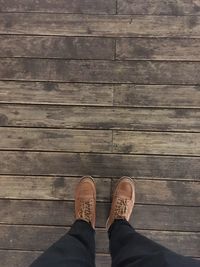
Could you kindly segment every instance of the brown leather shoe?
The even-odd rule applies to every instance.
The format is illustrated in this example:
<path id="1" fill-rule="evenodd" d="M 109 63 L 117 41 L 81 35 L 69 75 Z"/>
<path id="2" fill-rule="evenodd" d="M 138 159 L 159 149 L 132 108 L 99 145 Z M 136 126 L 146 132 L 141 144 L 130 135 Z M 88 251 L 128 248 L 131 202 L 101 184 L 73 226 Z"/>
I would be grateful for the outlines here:
<path id="1" fill-rule="evenodd" d="M 96 212 L 96 189 L 94 181 L 91 176 L 84 176 L 82 178 L 77 186 L 75 193 L 75 216 L 76 220 L 79 219 L 86 221 L 91 224 L 93 228 L 95 228 Z"/>
<path id="2" fill-rule="evenodd" d="M 106 224 L 106 228 L 109 229 L 109 228 L 116 218 L 117 219 L 124 219 L 128 221 L 129 221 L 134 206 L 135 198 L 135 190 L 134 181 L 129 177 L 123 176 L 118 182 L 114 191 L 110 213 Z"/>

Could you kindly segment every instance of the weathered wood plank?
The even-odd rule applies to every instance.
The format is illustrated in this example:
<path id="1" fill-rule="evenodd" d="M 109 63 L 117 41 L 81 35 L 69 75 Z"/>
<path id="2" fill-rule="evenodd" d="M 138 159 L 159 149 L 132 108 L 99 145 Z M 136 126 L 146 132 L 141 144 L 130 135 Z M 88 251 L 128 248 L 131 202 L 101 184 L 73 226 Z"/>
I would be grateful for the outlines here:
<path id="1" fill-rule="evenodd" d="M 187 86 L 181 85 L 183 86 L 169 85 L 134 85 L 122 84 L 120 85 L 114 85 L 113 89 L 114 91 L 114 102 L 113 100 L 115 106 L 136 107 L 169 107 L 196 108 L 200 107 L 200 86 Z"/>
<path id="2" fill-rule="evenodd" d="M 198 255 L 199 255 L 199 239 L 200 235 L 199 233 L 179 232 L 171 232 L 147 231 L 143 230 L 145 231 L 140 231 L 140 233 L 157 242 L 161 244 L 178 253 L 182 254 L 186 256 L 190 256 L 194 257 Z"/>
<path id="3" fill-rule="evenodd" d="M 72 0 L 74 1 L 68 0 L 57 0 L 56 2 L 52 0 L 39 0 L 36 2 L 32 0 L 0 0 L 0 12 L 39 12 L 62 13 L 70 13 L 93 14 L 115 14 L 116 11 L 116 7 L 115 0 L 100 0 L 102 1 L 94 0 Z"/>
<path id="4" fill-rule="evenodd" d="M 78 177 L 65 177 L 31 176 L 6 176 L 0 175 L 0 198 L 18 199 L 63 200 L 74 200 L 74 192 L 78 181 Z M 157 180 L 135 179 L 136 189 L 136 202 L 141 204 L 152 204 L 175 205 L 196 206 L 200 206 L 200 184 L 196 181 L 183 181 Z M 111 193 L 111 180 L 108 178 L 95 178 L 97 193 L 97 201 L 110 201 Z M 117 181 L 118 180 L 114 180 L 113 187 Z"/>
<path id="5" fill-rule="evenodd" d="M 118 38 L 116 42 L 116 58 L 122 60 L 166 60 L 189 61 L 200 61 L 200 44 L 199 39 L 190 39 L 180 38 L 176 39 L 176 38 L 171 39 L 167 38 Z"/>
<path id="6" fill-rule="evenodd" d="M 0 36 L 0 57 L 21 57 L 44 58 L 51 58 L 74 59 L 114 59 L 114 39 L 104 38 L 77 37 L 73 37 L 33 36 L 21 36 L 9 35 L 7 36 Z"/>
<path id="7" fill-rule="evenodd" d="M 6 250 L 0 250 L 0 266 L 3 267 L 26 267 L 30 265 L 35 259 L 39 257 L 42 253 L 41 251 L 24 251 Z M 99 267 L 107 267 L 111 265 L 111 262 L 110 255 L 106 254 L 96 254 L 96 266 Z"/>
<path id="8" fill-rule="evenodd" d="M 127 14 L 142 15 L 140 14 L 149 15 L 200 15 L 200 1 L 198 0 L 183 0 L 179 1 L 173 0 L 164 1 L 156 0 L 125 0 L 118 0 L 117 3 L 117 10 L 118 14 Z"/>
<path id="9" fill-rule="evenodd" d="M 16 200 L 0 200 L 0 224 L 44 225 L 69 226 L 74 223 L 74 202 L 58 201 Z M 200 231 L 200 207 L 165 206 L 157 205 L 148 205 L 136 204 L 130 221 L 136 229 L 163 230 L 192 231 Z M 97 202 L 97 216 L 96 227 L 105 227 L 109 212 L 110 204 L 106 203 L 101 203 Z"/>
<path id="10" fill-rule="evenodd" d="M 23 250 L 44 250 L 50 246 L 54 242 L 60 238 L 69 229 L 62 227 L 49 227 L 45 226 L 41 227 L 37 226 L 12 226 L 0 225 L 0 233 L 1 241 L 0 248 L 3 249 L 15 249 L 15 248 Z M 139 232 L 169 248 L 179 253 L 186 254 L 184 255 L 188 256 L 198 257 L 199 253 L 199 233 L 187 232 L 182 232 L 156 231 L 144 230 Z M 99 253 L 108 253 L 108 240 L 106 231 L 102 230 L 97 230 L 96 239 L 96 251 Z"/>
<path id="11" fill-rule="evenodd" d="M 187 181 L 174 181 L 166 180 L 168 181 L 150 180 L 141 180 L 135 179 L 136 193 L 136 202 L 141 203 L 153 204 L 174 205 L 196 206 L 200 206 L 200 194 L 199 196 L 200 188 L 200 183 L 192 181 L 193 182 Z"/>
<path id="12" fill-rule="evenodd" d="M 48 129 L 44 129 L 36 128 L 38 129 L 24 128 L 9 128 L 0 128 L 0 137 L 1 135 L 0 144 L 0 149 L 15 150 L 29 150 L 58 151 L 84 152 L 102 152 L 106 153 L 108 152 L 112 152 L 112 131 L 108 130 L 105 131 L 101 130 L 84 130 Z"/>
<path id="13" fill-rule="evenodd" d="M 93 36 L 116 37 L 181 37 L 194 38 L 192 37 L 200 38 L 200 16 L 166 16 L 124 15 L 91 15 L 69 14 L 20 13 L 2 13 L 0 19 L 0 34 L 25 34 L 40 35 L 51 35 L 74 36 Z"/>
<path id="14" fill-rule="evenodd" d="M 34 260 L 40 256 L 42 252 L 30 251 L 23 251 L 5 250 L 0 250 L 0 263 L 1 267 L 25 267 L 30 266 L 30 265 Z"/>
<path id="15" fill-rule="evenodd" d="M 100 107 L 82 107 L 64 106 L 22 105 L 8 105 L 0 104 L 0 126 L 41 127 L 69 128 L 84 129 L 108 129 L 131 130 L 163 131 L 173 131 L 200 132 L 200 109 L 152 109 L 140 108 L 132 109 L 134 108 Z"/>
<path id="16" fill-rule="evenodd" d="M 41 81 L 75 82 L 114 83 L 126 83 L 149 84 L 176 84 L 195 85 L 200 83 L 200 66 L 199 62 L 195 62 L 157 61 L 121 61 L 83 60 L 70 60 L 48 59 L 13 58 L 0 58 L 0 79 L 5 80 Z"/>
<path id="17" fill-rule="evenodd" d="M 15 176 L 17 177 L 11 176 L 0 176 L 0 198 L 19 199 L 33 199 L 56 200 L 74 200 L 74 194 L 76 186 L 79 180 L 79 177 L 59 177 L 37 176 Z M 110 201 L 111 183 L 111 179 L 107 178 L 94 178 L 96 184 L 97 196 L 97 201 Z M 195 196 L 195 191 L 198 187 L 194 184 L 193 189 L 194 198 Z M 188 203 L 190 203 L 191 196 L 188 195 Z"/>
<path id="18" fill-rule="evenodd" d="M 152 154 L 173 155 L 189 155 L 200 156 L 200 133 L 175 133 L 153 132 L 147 132 L 125 131 L 115 131 L 114 129 L 113 136 L 113 152 L 116 153 Z"/>
<path id="19" fill-rule="evenodd" d="M 118 177 L 126 175 L 138 178 L 150 178 L 154 179 L 157 178 L 199 180 L 200 166 L 198 157 L 188 157 L 158 156 L 123 155 L 117 154 L 119 155 L 113 154 L 78 153 L 34 152 L 19 152 L 1 151 L 0 156 L 0 166 L 1 174 L 17 175 L 48 175 L 75 176 L 90 175 L 96 177 Z"/>
<path id="20" fill-rule="evenodd" d="M 29 225 L 27 224 L 36 225 L 47 225 L 52 226 L 50 225 L 63 226 L 70 226 L 75 221 L 74 214 L 74 202 L 62 201 L 40 201 L 34 200 L 36 201 L 30 200 L 0 200 L 0 208 L 1 206 L 0 212 L 1 216 L 0 223 L 7 224 L 18 224 Z M 96 224 L 97 227 L 104 227 L 105 225 L 106 219 L 108 216 L 109 207 L 107 203 L 99 203 L 98 201 L 97 206 L 98 214 Z M 16 214 L 11 214 L 14 212 Z"/>
<path id="21" fill-rule="evenodd" d="M 146 107 L 151 107 L 198 108 L 200 107 L 200 93 L 199 86 L 161 85 L 155 85 L 113 84 L 101 84 L 67 83 L 43 82 L 31 82 L 9 81 L 0 81 L 0 103 L 13 103 L 48 104 L 71 105 L 84 105 L 107 106 L 112 106 L 113 92 L 114 90 L 114 105 L 117 106 Z"/>
<path id="22" fill-rule="evenodd" d="M 113 99 L 113 86 L 108 84 L 100 84 L 66 83 L 40 82 L 20 82 L 4 81 L 0 81 L 0 103 L 19 103 L 46 104 L 72 105 L 96 105 L 111 106 Z"/>

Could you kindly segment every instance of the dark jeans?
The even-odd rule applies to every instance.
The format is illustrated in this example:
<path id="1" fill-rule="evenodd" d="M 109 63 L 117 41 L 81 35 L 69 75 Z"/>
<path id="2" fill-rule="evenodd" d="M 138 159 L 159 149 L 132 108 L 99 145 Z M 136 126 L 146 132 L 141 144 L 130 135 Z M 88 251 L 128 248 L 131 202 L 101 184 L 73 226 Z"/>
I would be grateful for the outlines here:
<path id="1" fill-rule="evenodd" d="M 112 266 L 115 267 L 200 267 L 200 262 L 193 260 L 190 258 L 181 256 L 167 249 L 136 232 L 128 222 L 124 220 L 116 220 L 111 226 L 108 232 L 110 243 L 110 251 L 112 259 Z M 95 232 L 91 226 L 86 222 L 78 219 L 73 225 L 68 233 L 55 243 L 34 262 L 30 267 L 95 267 Z"/>

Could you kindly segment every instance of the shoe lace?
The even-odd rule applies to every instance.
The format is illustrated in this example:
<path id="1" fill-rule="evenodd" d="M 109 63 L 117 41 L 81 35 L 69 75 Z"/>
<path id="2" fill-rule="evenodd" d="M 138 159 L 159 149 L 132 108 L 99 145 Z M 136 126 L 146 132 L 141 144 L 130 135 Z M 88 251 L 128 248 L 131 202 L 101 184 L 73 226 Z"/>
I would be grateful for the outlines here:
<path id="1" fill-rule="evenodd" d="M 115 218 L 124 218 L 126 217 L 126 213 L 128 209 L 128 199 L 124 199 L 118 198 L 116 203 L 116 207 L 114 212 Z"/>
<path id="2" fill-rule="evenodd" d="M 82 218 L 88 221 L 89 222 L 91 221 L 91 217 L 92 211 L 91 213 L 93 202 L 92 198 L 91 200 L 85 201 L 81 201 L 80 205 L 80 209 L 79 214 L 80 218 Z"/>

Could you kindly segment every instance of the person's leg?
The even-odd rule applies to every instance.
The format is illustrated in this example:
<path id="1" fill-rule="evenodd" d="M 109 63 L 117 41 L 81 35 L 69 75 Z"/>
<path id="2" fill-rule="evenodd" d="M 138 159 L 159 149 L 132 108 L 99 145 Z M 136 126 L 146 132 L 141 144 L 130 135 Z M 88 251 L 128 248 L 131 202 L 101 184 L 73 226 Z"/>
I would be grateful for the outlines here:
<path id="1" fill-rule="evenodd" d="M 86 267 L 91 267 L 95 266 L 95 231 L 87 221 L 81 220 L 77 220 L 72 226 L 69 232 L 60 239 L 49 248 L 33 263 L 32 263 L 30 267 L 64 267 L 68 266 L 73 267 L 77 267 L 81 266 Z"/>
<path id="2" fill-rule="evenodd" d="M 127 267 L 131 266 L 144 267 L 153 267 L 157 266 L 162 267 L 168 266 L 167 265 L 163 257 L 162 252 L 159 246 L 152 241 L 143 236 L 136 232 L 126 220 L 120 219 L 122 220 L 115 220 L 110 227 L 108 232 L 110 241 L 110 251 L 112 258 L 112 266 L 122 266 Z"/>
<path id="3" fill-rule="evenodd" d="M 200 262 L 192 259 L 188 257 L 181 256 L 142 235 L 135 231 L 131 225 L 125 220 L 121 219 L 114 221 L 110 227 L 108 231 L 110 242 L 110 250 L 112 258 L 112 266 L 115 267 L 171 267 L 200 267 Z"/>
<path id="4" fill-rule="evenodd" d="M 199 262 L 179 255 L 169 250 L 136 232 L 133 228 L 128 222 L 130 218 L 134 206 L 135 198 L 135 189 L 134 184 L 132 179 L 128 177 L 122 177 L 119 181 L 114 192 L 113 197 L 112 204 L 109 217 L 107 222 L 107 226 L 110 243 L 110 249 L 112 260 L 112 266 L 115 267 L 184 267 L 200 267 Z"/>
<path id="5" fill-rule="evenodd" d="M 91 177 L 83 177 L 79 183 L 76 189 L 75 198 L 75 216 L 76 220 L 68 233 L 55 243 L 35 261 L 29 267 L 64 267 L 68 266 L 73 267 L 95 267 L 95 231 L 96 201 L 96 190 L 94 182 Z"/>

